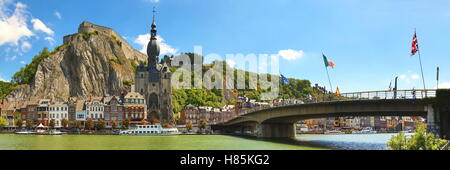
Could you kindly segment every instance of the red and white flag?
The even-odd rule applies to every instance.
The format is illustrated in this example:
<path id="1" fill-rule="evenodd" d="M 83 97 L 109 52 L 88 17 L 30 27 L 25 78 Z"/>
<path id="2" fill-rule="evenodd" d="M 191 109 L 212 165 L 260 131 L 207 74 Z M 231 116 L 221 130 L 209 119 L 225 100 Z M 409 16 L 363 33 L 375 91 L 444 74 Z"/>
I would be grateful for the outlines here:
<path id="1" fill-rule="evenodd" d="M 417 41 L 416 31 L 414 34 L 412 45 L 411 56 L 414 56 L 419 50 L 418 39 Z"/>

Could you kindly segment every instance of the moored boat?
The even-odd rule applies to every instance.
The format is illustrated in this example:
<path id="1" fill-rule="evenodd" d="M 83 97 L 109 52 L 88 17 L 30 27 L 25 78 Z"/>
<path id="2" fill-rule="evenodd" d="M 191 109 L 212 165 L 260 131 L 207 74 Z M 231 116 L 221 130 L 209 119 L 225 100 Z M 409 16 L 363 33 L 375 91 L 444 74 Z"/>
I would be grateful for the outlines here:
<path id="1" fill-rule="evenodd" d="M 344 134 L 346 133 L 338 130 L 334 130 L 330 131 L 328 130 L 323 133 L 325 134 Z"/>
<path id="2" fill-rule="evenodd" d="M 375 131 L 370 128 L 367 128 L 363 129 L 359 131 L 353 131 L 352 134 L 375 134 L 378 132 L 376 131 Z"/>
<path id="3" fill-rule="evenodd" d="M 132 135 L 151 136 L 164 136 L 175 135 L 179 135 L 180 133 L 177 128 L 164 128 L 159 124 L 155 125 L 137 125 L 137 127 L 136 128 L 127 130 L 123 130 L 118 133 L 121 135 Z"/>
<path id="4" fill-rule="evenodd" d="M 15 134 L 24 135 L 30 135 L 35 134 L 35 132 L 29 131 L 18 131 L 20 132 L 15 132 Z"/>

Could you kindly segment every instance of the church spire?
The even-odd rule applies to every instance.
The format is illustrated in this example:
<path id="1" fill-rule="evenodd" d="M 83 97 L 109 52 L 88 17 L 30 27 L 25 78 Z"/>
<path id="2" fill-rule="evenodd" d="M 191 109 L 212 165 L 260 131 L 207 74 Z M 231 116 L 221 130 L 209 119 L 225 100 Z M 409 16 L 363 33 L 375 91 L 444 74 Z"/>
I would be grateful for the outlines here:
<path id="1" fill-rule="evenodd" d="M 160 47 L 159 43 L 157 39 L 157 32 L 155 19 L 155 15 L 156 11 L 154 7 L 153 10 L 153 21 L 151 27 L 151 36 L 150 41 L 147 48 L 148 62 L 150 71 L 151 70 L 156 70 L 159 60 L 158 56 L 160 55 Z"/>
<path id="2" fill-rule="evenodd" d="M 153 9 L 153 19 L 152 24 L 151 28 L 152 26 L 151 32 L 151 36 L 152 40 L 154 39 L 156 40 L 157 29 L 156 28 L 155 17 L 156 11 L 154 6 Z"/>

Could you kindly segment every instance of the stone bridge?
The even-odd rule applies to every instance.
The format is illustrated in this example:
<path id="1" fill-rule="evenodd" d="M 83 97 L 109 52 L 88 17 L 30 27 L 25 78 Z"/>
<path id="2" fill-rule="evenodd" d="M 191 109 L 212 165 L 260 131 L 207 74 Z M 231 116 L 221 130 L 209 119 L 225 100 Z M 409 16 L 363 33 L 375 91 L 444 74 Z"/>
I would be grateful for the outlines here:
<path id="1" fill-rule="evenodd" d="M 430 131 L 446 137 L 450 136 L 449 131 L 449 123 L 448 110 L 444 113 L 439 113 L 444 109 L 440 108 L 435 112 L 436 104 L 435 99 L 440 97 L 439 96 L 431 98 L 423 97 L 418 98 L 415 95 L 413 99 L 405 98 L 398 99 L 396 95 L 395 98 L 366 97 L 363 101 L 362 98 L 343 101 L 333 101 L 275 107 L 262 110 L 258 110 L 244 114 L 227 121 L 214 125 L 213 129 L 219 129 L 226 133 L 234 133 L 235 131 L 256 133 L 257 136 L 263 138 L 294 138 L 296 135 L 295 123 L 301 120 L 316 118 L 334 117 L 355 116 L 421 116 L 427 119 L 428 126 Z M 441 95 L 443 97 L 449 95 Z"/>

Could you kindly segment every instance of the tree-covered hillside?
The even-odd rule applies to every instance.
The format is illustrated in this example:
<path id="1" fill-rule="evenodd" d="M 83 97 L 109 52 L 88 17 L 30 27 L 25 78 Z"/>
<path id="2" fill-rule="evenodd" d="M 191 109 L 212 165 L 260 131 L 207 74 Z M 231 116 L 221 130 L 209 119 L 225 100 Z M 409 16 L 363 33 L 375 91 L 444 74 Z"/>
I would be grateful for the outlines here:
<path id="1" fill-rule="evenodd" d="M 230 99 L 224 100 L 224 90 L 219 89 L 217 90 L 209 90 L 205 89 L 173 89 L 173 107 L 175 113 L 179 112 L 183 107 L 189 104 L 196 106 L 200 106 L 221 107 L 227 104 L 233 104 L 237 101 Z M 314 91 L 309 80 L 289 79 L 289 84 L 283 84 L 280 77 L 280 94 L 277 98 L 284 99 L 297 99 L 305 101 L 309 100 Z M 261 97 L 261 93 L 268 91 L 264 90 L 260 90 L 261 86 L 259 81 L 257 87 L 249 87 L 249 80 L 250 74 L 256 74 L 256 76 L 259 80 L 259 75 L 255 73 L 244 71 L 245 79 L 245 89 L 237 90 L 229 90 L 237 96 L 243 96 L 260 101 Z M 215 64 L 221 64 L 223 69 L 223 74 L 226 75 L 226 67 L 231 67 L 223 61 L 215 61 L 214 64 L 207 64 L 202 66 L 202 70 L 204 75 L 207 71 L 219 72 L 221 70 L 214 70 Z M 191 86 L 194 87 L 194 83 L 202 80 L 194 80 L 194 73 L 195 72 L 191 71 Z M 234 86 L 237 87 L 237 82 L 238 70 L 235 70 L 234 74 Z M 193 62 L 195 54 L 191 53 L 186 53 Z M 172 73 L 177 70 L 176 68 L 171 68 Z M 223 101 L 228 101 L 226 103 Z"/>
<path id="2" fill-rule="evenodd" d="M 15 84 L 13 83 L 0 81 L 0 99 L 1 99 L 7 96 L 15 86 Z"/>

